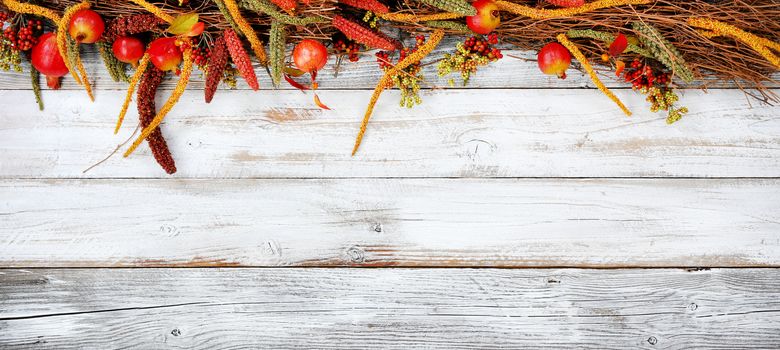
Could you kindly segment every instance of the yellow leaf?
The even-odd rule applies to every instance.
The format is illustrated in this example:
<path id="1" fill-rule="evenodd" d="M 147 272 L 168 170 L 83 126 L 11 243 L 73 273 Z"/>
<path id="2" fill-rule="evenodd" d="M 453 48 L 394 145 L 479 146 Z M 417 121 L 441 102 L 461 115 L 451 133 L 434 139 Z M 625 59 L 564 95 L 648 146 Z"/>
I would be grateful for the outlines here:
<path id="1" fill-rule="evenodd" d="M 180 35 L 188 33 L 198 22 L 198 13 L 188 13 L 177 16 L 171 23 L 167 31 L 172 34 L 176 35 Z"/>

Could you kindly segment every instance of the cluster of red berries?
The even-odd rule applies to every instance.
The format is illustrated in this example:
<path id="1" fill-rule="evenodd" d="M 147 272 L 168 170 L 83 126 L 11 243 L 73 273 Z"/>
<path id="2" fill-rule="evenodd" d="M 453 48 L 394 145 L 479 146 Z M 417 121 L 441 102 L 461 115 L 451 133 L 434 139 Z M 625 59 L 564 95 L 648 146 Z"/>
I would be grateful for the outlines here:
<path id="1" fill-rule="evenodd" d="M 9 42 L 11 47 L 20 51 L 26 51 L 31 49 L 36 44 L 38 39 L 36 33 L 40 33 L 42 29 L 42 24 L 40 20 L 35 20 L 31 19 L 27 21 L 26 26 L 20 26 L 17 31 L 14 27 L 9 26 L 3 30 L 3 38 Z M 3 12 L 4 16 L 0 18 L 4 22 L 9 16 Z"/>
<path id="2" fill-rule="evenodd" d="M 192 54 L 193 63 L 195 63 L 198 67 L 202 68 L 206 66 L 210 59 L 211 53 L 211 49 L 207 47 L 198 46 L 193 49 Z"/>
<path id="3" fill-rule="evenodd" d="M 625 69 L 624 74 L 625 81 L 631 83 L 634 89 L 643 89 L 650 88 L 654 86 L 667 86 L 671 81 L 669 74 L 661 71 L 642 61 L 637 58 Z"/>
<path id="4" fill-rule="evenodd" d="M 400 50 L 398 62 L 404 59 L 410 54 L 416 51 L 418 47 L 425 43 L 425 36 L 421 35 L 415 36 L 415 45 L 412 47 L 405 47 Z M 390 51 L 380 51 L 376 53 L 376 55 L 378 64 L 381 69 L 392 68 L 394 65 L 390 62 L 389 57 Z"/>
<path id="5" fill-rule="evenodd" d="M 361 47 L 361 45 L 354 41 L 339 39 L 334 42 L 334 50 L 336 54 L 341 55 L 347 55 L 350 62 L 357 62 L 359 59 L 359 54 Z"/>
<path id="6" fill-rule="evenodd" d="M 393 65 L 390 61 L 389 56 L 390 52 L 388 51 L 380 51 L 375 54 L 375 55 L 377 59 L 377 62 L 380 68 L 384 70 L 384 69 L 392 67 Z"/>
<path id="7" fill-rule="evenodd" d="M 484 37 L 472 36 L 464 41 L 463 46 L 469 53 L 476 53 L 487 58 L 492 61 L 503 57 L 501 50 L 491 46 L 498 43 L 497 35 L 495 33 L 488 35 L 487 39 L 483 38 Z"/>

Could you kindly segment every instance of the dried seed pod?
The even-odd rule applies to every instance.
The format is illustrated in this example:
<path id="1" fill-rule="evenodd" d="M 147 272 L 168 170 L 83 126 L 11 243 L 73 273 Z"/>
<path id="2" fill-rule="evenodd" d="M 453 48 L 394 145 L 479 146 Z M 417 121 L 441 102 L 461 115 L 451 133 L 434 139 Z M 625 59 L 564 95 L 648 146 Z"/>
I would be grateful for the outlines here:
<path id="1" fill-rule="evenodd" d="M 156 114 L 155 96 L 158 87 L 163 80 L 166 73 L 151 65 L 144 73 L 139 85 L 137 93 L 137 106 L 140 123 L 144 129 L 152 122 Z M 158 163 L 168 174 L 172 174 L 176 172 L 176 166 L 166 142 L 159 127 L 158 127 L 146 138 L 154 157 Z"/>
<path id="2" fill-rule="evenodd" d="M 154 132 L 182 96 L 189 82 L 193 67 L 192 50 L 192 45 L 188 39 L 179 39 L 184 41 L 181 46 L 184 47 L 182 67 L 180 71 L 179 78 L 176 85 L 171 94 L 150 123 L 142 130 L 141 134 L 133 143 L 123 155 L 124 157 L 128 157 L 142 142 Z"/>
<path id="3" fill-rule="evenodd" d="M 587 3 L 582 6 L 569 8 L 555 9 L 548 9 L 531 7 L 517 3 L 501 0 L 494 1 L 501 10 L 534 19 L 544 19 L 565 18 L 570 17 L 600 9 L 628 5 L 639 5 L 651 3 L 653 0 L 597 0 Z"/>
<path id="4" fill-rule="evenodd" d="M 436 13 L 428 15 L 418 15 L 410 13 L 403 13 L 393 12 L 395 13 L 379 14 L 378 16 L 383 19 L 390 21 L 413 23 L 427 22 L 432 21 L 441 21 L 455 19 L 465 17 L 461 14 L 452 12 L 446 12 Z"/>
<path id="5" fill-rule="evenodd" d="M 129 36 L 140 33 L 160 30 L 167 23 L 153 14 L 136 14 L 134 15 L 126 15 L 117 17 L 109 22 L 102 36 L 103 40 L 107 42 L 112 42 L 117 38 L 123 36 Z"/>
<path id="6" fill-rule="evenodd" d="M 228 11 L 236 24 L 240 29 L 240 30 L 249 42 L 252 49 L 256 57 L 261 65 L 267 66 L 267 56 L 263 45 L 256 33 L 247 20 L 243 17 L 235 0 L 216 0 L 224 2 L 225 7 Z M 230 49 L 230 39 L 228 39 L 228 46 Z"/>
<path id="7" fill-rule="evenodd" d="M 584 5 L 585 1 L 583 0 L 545 0 L 549 3 L 556 6 L 561 7 L 578 7 Z"/>
<path id="8" fill-rule="evenodd" d="M 86 9 L 90 6 L 88 2 L 81 2 L 68 7 L 63 14 L 63 16 L 57 24 L 63 30 L 58 30 L 56 33 L 56 40 L 58 49 L 61 57 L 65 58 L 64 62 L 74 80 L 80 85 L 83 85 L 82 81 L 74 67 L 76 60 L 75 58 L 78 54 L 78 47 L 74 40 L 68 35 L 68 31 L 63 29 L 68 28 L 71 19 L 75 13 L 81 10 Z M 75 46 L 76 48 L 75 52 L 68 47 L 71 46 Z"/>
<path id="9" fill-rule="evenodd" d="M 389 12 L 389 8 L 382 3 L 376 0 L 338 0 L 339 3 L 347 5 L 353 7 L 373 12 L 379 14 L 384 14 Z"/>
<path id="10" fill-rule="evenodd" d="M 107 70 L 112 78 L 116 82 L 121 82 L 119 81 L 127 82 L 129 78 L 126 73 L 126 64 L 120 61 L 116 58 L 112 52 L 112 45 L 109 43 L 104 41 L 100 41 L 95 44 L 98 46 L 100 56 L 102 59 Z"/>
<path id="11" fill-rule="evenodd" d="M 30 65 L 30 74 L 32 89 L 34 93 L 36 101 L 40 111 L 44 110 L 44 107 L 41 95 L 40 80 L 40 72 Z"/>
<path id="12" fill-rule="evenodd" d="M 776 67 L 780 68 L 780 58 L 771 51 L 771 48 L 780 53 L 780 43 L 752 34 L 732 25 L 714 20 L 709 18 L 691 17 L 687 21 L 690 26 L 702 28 L 712 32 L 713 36 L 726 35 L 730 36 L 746 44 Z"/>
<path id="13" fill-rule="evenodd" d="M 285 48 L 286 34 L 284 25 L 278 21 L 272 21 L 269 36 L 269 52 L 271 67 L 271 73 L 274 85 L 278 87 L 279 86 L 284 68 L 285 54 Z"/>
<path id="14" fill-rule="evenodd" d="M 319 23 L 327 23 L 328 19 L 317 15 L 302 17 L 291 16 L 283 12 L 279 11 L 277 7 L 265 0 L 240 0 L 240 6 L 243 8 L 270 16 L 274 19 L 288 25 L 305 26 L 310 24 Z"/>
<path id="15" fill-rule="evenodd" d="M 297 6 L 297 1 L 295 0 L 271 0 L 272 4 L 273 3 L 286 12 L 291 15 L 293 14 Z"/>
<path id="16" fill-rule="evenodd" d="M 18 1 L 14 0 L 2 0 L 2 4 L 6 6 L 10 10 L 17 13 L 24 14 L 29 14 L 44 17 L 50 20 L 55 23 L 59 22 L 61 18 L 56 12 L 50 9 L 40 6 L 27 3 L 22 3 Z"/>
<path id="17" fill-rule="evenodd" d="M 472 16 L 477 14 L 476 8 L 469 3 L 468 1 L 464 0 L 418 0 L 421 2 L 437 8 L 447 12 L 451 12 L 461 14 L 467 16 Z"/>
<path id="18" fill-rule="evenodd" d="M 229 54 L 227 48 L 224 36 L 220 36 L 215 40 L 213 44 L 209 61 L 207 66 L 207 70 L 205 88 L 205 99 L 206 103 L 210 103 L 222 78 L 227 62 Z"/>
<path id="19" fill-rule="evenodd" d="M 218 0 L 213 2 L 217 3 L 216 4 L 220 12 L 223 16 L 229 25 L 235 30 L 240 30 L 240 29 L 237 24 L 233 19 L 229 11 L 225 5 L 224 2 Z"/>
<path id="20" fill-rule="evenodd" d="M 381 33 L 372 30 L 356 22 L 351 21 L 339 15 L 335 15 L 332 20 L 332 25 L 344 34 L 349 39 L 370 47 L 390 51 L 395 50 L 401 46 L 399 42 Z"/>
<path id="21" fill-rule="evenodd" d="M 259 85 L 256 75 L 249 56 L 245 49 L 244 49 L 238 36 L 234 30 L 230 29 L 225 29 L 223 32 L 223 36 L 231 58 L 244 79 L 253 90 L 259 90 Z"/>
<path id="22" fill-rule="evenodd" d="M 605 32 L 588 29 L 584 30 L 570 30 L 566 32 L 567 37 L 572 38 L 587 38 L 601 41 L 607 44 L 612 43 L 615 39 L 615 35 Z M 645 57 L 654 58 L 652 54 L 648 51 L 641 47 L 637 45 L 629 43 L 627 46 L 626 52 L 631 52 L 636 53 Z"/>
<path id="23" fill-rule="evenodd" d="M 654 27 L 648 24 L 637 21 L 632 23 L 632 27 L 639 37 L 640 41 L 647 50 L 660 62 L 673 71 L 673 73 L 684 81 L 690 84 L 694 79 L 694 74 L 687 66 L 685 61 L 682 56 L 673 44 L 663 37 L 659 31 Z"/>
<path id="24" fill-rule="evenodd" d="M 129 82 L 127 93 L 119 114 L 115 128 L 114 134 L 117 134 L 122 124 L 128 108 L 132 98 L 133 93 L 142 77 L 146 69 L 150 62 L 150 55 L 147 53 L 143 55 L 143 56 L 138 65 L 135 72 Z"/>
<path id="25" fill-rule="evenodd" d="M 466 24 L 458 22 L 450 21 L 428 21 L 423 23 L 426 27 L 435 28 L 446 29 L 459 32 L 466 33 L 473 33 L 469 27 Z"/>

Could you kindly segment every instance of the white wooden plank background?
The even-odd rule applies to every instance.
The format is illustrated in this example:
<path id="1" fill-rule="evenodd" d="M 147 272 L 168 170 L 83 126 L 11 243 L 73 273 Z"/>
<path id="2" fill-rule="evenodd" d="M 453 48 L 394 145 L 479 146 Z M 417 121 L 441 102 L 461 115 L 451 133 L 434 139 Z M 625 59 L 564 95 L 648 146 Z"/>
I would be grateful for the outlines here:
<path id="1" fill-rule="evenodd" d="M 703 348 L 721 349 L 774 348 L 780 345 L 780 275 L 776 269 L 718 269 L 707 271 L 665 270 L 604 270 L 388 269 L 39 269 L 1 271 L 5 283 L 0 284 L 0 329 L 0 343 L 21 348 L 50 349 L 89 348 L 193 349 L 232 348 L 402 349 L 417 348 L 458 349 L 482 348 L 491 349 L 521 348 L 676 349 Z"/>
<path id="2" fill-rule="evenodd" d="M 163 127 L 179 169 L 178 177 L 220 178 L 225 177 L 629 177 L 775 177 L 780 175 L 780 108 L 750 100 L 737 90 L 684 91 L 682 102 L 692 113 L 674 125 L 666 125 L 663 113 L 650 113 L 642 96 L 628 89 L 616 92 L 637 114 L 626 118 L 612 102 L 596 90 L 439 90 L 425 93 L 424 104 L 413 109 L 398 107 L 398 93 L 388 91 L 381 99 L 358 156 L 349 156 L 370 91 L 326 91 L 319 94 L 335 110 L 323 111 L 312 104 L 311 95 L 293 91 L 224 91 L 213 104 L 202 103 L 202 91 L 189 91 L 171 113 Z M 12 178 L 59 177 L 168 177 L 153 160 L 146 144 L 128 160 L 118 155 L 84 175 L 82 171 L 106 156 L 133 132 L 138 121 L 135 107 L 128 113 L 126 125 L 118 136 L 113 134 L 118 107 L 123 101 L 122 91 L 98 91 L 96 103 L 90 104 L 86 96 L 73 91 L 45 92 L 48 109 L 39 113 L 30 91 L 7 91 L 0 95 L 0 103 L 6 108 L 0 128 L 0 177 Z M 158 95 L 161 104 L 167 94 Z"/>
<path id="3" fill-rule="evenodd" d="M 780 261 L 780 182 L 776 179 L 752 180 L 666 180 L 650 179 L 562 180 L 468 179 L 199 180 L 24 180 L 0 182 L 0 216 L 6 223 L 0 230 L 0 244 L 3 248 L 1 267 L 143 266 L 599 266 L 777 266 Z"/>
<path id="4" fill-rule="evenodd" d="M 220 91 L 212 105 L 203 104 L 199 76 L 163 126 L 180 170 L 173 178 L 162 173 L 144 146 L 129 159 L 115 157 L 84 175 L 81 171 L 105 156 L 134 129 L 134 107 L 118 137 L 111 132 L 125 85 L 109 81 L 99 62 L 86 62 L 98 89 L 94 105 L 67 80 L 62 91 L 44 91 L 47 111 L 37 112 L 26 75 L 0 74 L 0 287 L 0 348 L 443 348 L 725 348 L 779 348 L 778 284 L 780 258 L 780 108 L 749 99 L 731 83 L 707 81 L 708 91 L 683 90 L 681 103 L 693 112 L 675 125 L 665 125 L 662 114 L 649 113 L 642 97 L 609 78 L 605 79 L 636 114 L 628 119 L 589 82 L 573 69 L 565 82 L 538 74 L 535 62 L 508 58 L 476 75 L 470 88 L 426 91 L 423 105 L 411 110 L 397 107 L 397 92 L 385 92 L 359 155 L 348 156 L 364 107 L 379 72 L 370 56 L 358 63 L 345 65 L 339 79 L 333 79 L 331 65 L 321 75 L 322 97 L 335 111 L 323 112 L 311 105 L 311 96 L 287 88 L 274 92 L 263 71 L 257 70 L 265 91 Z M 478 269 L 312 269 L 307 267 L 482 267 Z M 447 87 L 428 65 L 425 75 L 433 87 Z M 483 267 L 574 267 L 570 269 L 487 269 Z M 737 267 L 690 272 L 669 267 Z M 230 266 L 287 267 L 183 269 Z M 509 52 L 529 59 L 529 53 Z"/>

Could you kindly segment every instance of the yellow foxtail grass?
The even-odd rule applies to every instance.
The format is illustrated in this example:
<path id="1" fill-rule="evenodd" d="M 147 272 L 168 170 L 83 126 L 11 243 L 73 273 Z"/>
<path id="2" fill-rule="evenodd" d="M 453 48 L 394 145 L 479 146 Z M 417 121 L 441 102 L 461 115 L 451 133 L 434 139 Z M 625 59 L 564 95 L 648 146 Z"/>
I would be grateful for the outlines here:
<path id="1" fill-rule="evenodd" d="M 418 15 L 407 13 L 396 13 L 376 14 L 381 18 L 385 20 L 399 22 L 415 23 L 429 21 L 434 21 L 447 20 L 459 18 L 464 17 L 464 15 L 456 13 L 448 12 L 439 13 L 427 15 Z"/>
<path id="2" fill-rule="evenodd" d="M 245 18 L 241 15 L 240 10 L 235 0 L 222 0 L 224 4 L 233 20 L 241 30 L 241 31 L 250 43 L 252 49 L 259 62 L 264 66 L 266 66 L 268 62 L 267 56 L 263 45 L 255 32 Z"/>
<path id="3" fill-rule="evenodd" d="M 60 22 L 61 17 L 54 11 L 50 9 L 40 6 L 27 3 L 21 3 L 15 0 L 2 0 L 2 3 L 10 10 L 17 13 L 23 14 L 27 14 L 40 16 L 46 18 L 50 20 L 56 24 Z"/>
<path id="4" fill-rule="evenodd" d="M 86 70 L 80 57 L 81 56 L 77 56 L 77 68 L 80 75 L 81 73 L 81 78 L 86 91 L 91 101 L 95 100 L 90 82 Z"/>
<path id="5" fill-rule="evenodd" d="M 122 124 L 124 119 L 134 92 L 150 61 L 150 55 L 147 53 L 142 56 L 142 57 L 135 72 L 130 80 L 128 90 L 116 124 L 114 134 L 117 134 Z"/>
<path id="6" fill-rule="evenodd" d="M 58 29 L 56 33 L 56 41 L 59 53 L 64 58 L 68 58 L 68 50 L 67 39 L 69 23 L 73 15 L 76 12 L 80 10 L 89 8 L 90 6 L 86 0 L 67 8 L 57 25 Z M 64 59 L 64 62 L 74 80 L 80 85 L 84 85 L 77 72 L 72 65 L 69 59 Z"/>
<path id="7" fill-rule="evenodd" d="M 360 146 L 373 110 L 382 92 L 387 86 L 391 84 L 392 78 L 405 68 L 411 65 L 419 62 L 432 51 L 437 46 L 444 36 L 444 31 L 440 28 L 431 33 L 427 41 L 414 52 L 410 54 L 391 68 L 386 71 L 376 86 L 370 100 L 365 113 L 352 152 L 353 157 Z"/>
<path id="8" fill-rule="evenodd" d="M 169 23 L 173 22 L 174 18 L 172 15 L 166 13 L 161 9 L 153 4 L 150 3 L 144 0 L 129 0 L 133 3 L 142 7 L 147 11 L 153 14 L 159 18 Z"/>
<path id="9" fill-rule="evenodd" d="M 135 149 L 158 127 L 168 113 L 178 101 L 186 89 L 193 68 L 192 49 L 192 44 L 189 42 L 185 42 L 184 45 L 186 47 L 183 53 L 183 62 L 179 79 L 175 88 L 170 96 L 149 125 L 143 129 L 141 134 L 124 154 L 124 157 L 127 157 L 134 152 Z"/>
<path id="10" fill-rule="evenodd" d="M 626 115 L 631 116 L 631 112 L 627 108 L 601 81 L 597 76 L 587 59 L 573 42 L 571 42 L 565 34 L 559 34 L 556 39 L 568 49 L 575 58 L 579 61 L 583 68 L 589 75 L 593 82 L 598 88 L 601 91 L 621 108 Z"/>
<path id="11" fill-rule="evenodd" d="M 501 10 L 528 17 L 534 19 L 547 19 L 571 17 L 584 13 L 593 11 L 598 9 L 614 7 L 618 6 L 647 4 L 653 2 L 650 0 L 597 0 L 577 7 L 553 9 L 543 9 L 530 7 L 506 1 L 499 0 L 495 2 Z"/>
<path id="12" fill-rule="evenodd" d="M 780 44 L 765 38 L 760 37 L 742 30 L 734 26 L 722 22 L 707 18 L 697 17 L 692 17 L 688 19 L 688 24 L 694 27 L 701 28 L 711 32 L 719 36 L 729 36 L 746 44 L 776 67 L 780 68 L 780 57 L 771 52 L 770 48 L 780 52 Z M 705 36 L 711 35 L 707 33 Z"/>

